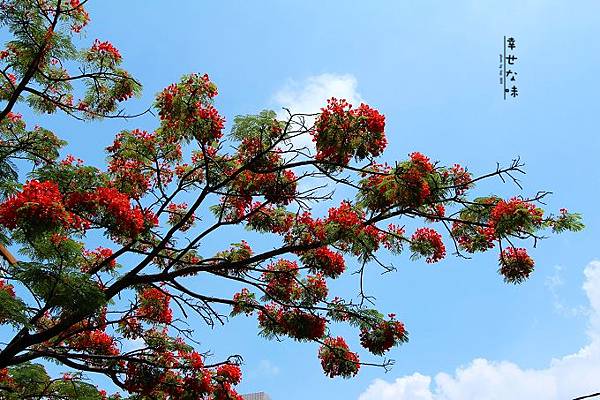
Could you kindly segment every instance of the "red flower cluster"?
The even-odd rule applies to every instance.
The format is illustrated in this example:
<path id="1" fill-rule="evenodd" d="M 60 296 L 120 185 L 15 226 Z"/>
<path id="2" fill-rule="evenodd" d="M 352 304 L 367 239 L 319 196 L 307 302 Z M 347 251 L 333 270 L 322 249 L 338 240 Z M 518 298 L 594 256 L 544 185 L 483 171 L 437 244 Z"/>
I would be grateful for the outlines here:
<path id="1" fill-rule="evenodd" d="M 168 223 L 173 226 L 179 223 L 188 212 L 188 205 L 185 203 L 177 204 L 172 202 L 167 208 L 169 215 L 168 219 Z M 193 225 L 195 221 L 195 216 L 191 215 L 181 226 L 179 229 L 180 231 L 184 232 L 190 229 Z"/>
<path id="2" fill-rule="evenodd" d="M 22 191 L 11 197 L 0 205 L 0 223 L 9 229 L 15 229 L 22 226 L 40 229 L 53 229 L 59 226 L 67 228 L 75 224 L 80 225 L 82 221 L 67 211 L 63 203 L 63 197 L 56 183 L 49 181 L 39 182 L 35 179 L 26 183 L 23 187 Z"/>
<path id="3" fill-rule="evenodd" d="M 130 198 L 126 195 L 113 188 L 105 187 L 98 187 L 94 193 L 83 194 L 81 198 L 83 207 L 90 206 L 97 211 L 110 216 L 111 222 L 108 229 L 119 236 L 127 236 L 134 237 L 140 234 L 146 228 L 146 221 L 153 225 L 156 224 L 155 216 L 148 212 L 145 212 L 138 206 L 132 208 L 130 204 Z"/>
<path id="4" fill-rule="evenodd" d="M 270 169 L 274 165 L 280 164 L 281 160 L 280 149 L 269 149 L 272 145 L 270 136 L 266 137 L 243 137 L 238 147 L 237 152 L 237 156 L 242 163 L 251 165 L 252 169 L 258 170 L 266 168 Z M 274 121 L 273 126 L 280 129 L 276 121 Z M 272 128 L 269 133 L 273 134 Z M 275 131 L 278 135 L 280 132 Z"/>
<path id="5" fill-rule="evenodd" d="M 129 195 L 133 198 L 138 199 L 150 189 L 153 172 L 146 167 L 147 159 L 155 158 L 155 147 L 159 144 L 154 134 L 150 134 L 145 131 L 136 129 L 129 132 L 122 132 L 117 135 L 112 145 L 106 148 L 109 156 L 108 170 L 114 179 L 113 186 L 118 187 L 120 191 Z M 164 167 L 161 171 L 161 177 L 164 181 L 170 171 Z M 132 152 L 135 156 L 131 156 Z"/>
<path id="6" fill-rule="evenodd" d="M 363 103 L 361 103 L 359 107 L 351 113 L 358 118 L 360 124 L 364 125 L 363 129 L 369 132 L 377 133 L 383 135 L 385 127 L 385 116 L 381 114 L 376 110 Z M 385 136 L 381 136 L 376 139 L 372 145 L 372 155 L 375 156 L 380 155 L 386 147 L 387 143 Z"/>
<path id="7" fill-rule="evenodd" d="M 11 123 L 15 124 L 19 124 L 21 128 L 25 129 L 25 123 L 22 118 L 22 115 L 18 113 L 9 112 L 6 117 Z"/>
<path id="8" fill-rule="evenodd" d="M 0 279 L 0 292 L 4 292 L 8 294 L 10 297 L 14 298 L 16 295 L 13 286 L 7 283 L 4 280 Z"/>
<path id="9" fill-rule="evenodd" d="M 120 330 L 125 338 L 132 339 L 136 339 L 142 336 L 143 332 L 143 327 L 139 320 L 135 317 L 131 317 L 125 319 L 119 323 Z"/>
<path id="10" fill-rule="evenodd" d="M 490 212 L 489 224 L 494 230 L 497 237 L 517 232 L 529 231 L 533 227 L 538 227 L 542 224 L 543 210 L 530 203 L 517 198 L 513 198 L 508 201 L 500 200 Z"/>
<path id="11" fill-rule="evenodd" d="M 327 228 L 327 239 L 336 241 L 336 245 L 343 251 L 348 251 L 357 256 L 379 249 L 379 244 L 386 239 L 386 234 L 373 225 L 365 225 L 365 214 L 363 210 L 359 208 L 353 208 L 351 204 L 347 201 L 343 201 L 339 208 L 330 208 L 328 218 L 324 221 Z"/>
<path id="12" fill-rule="evenodd" d="M 114 356 L 119 354 L 114 338 L 102 330 L 98 329 L 94 330 L 81 332 L 71 339 L 69 339 L 68 343 L 73 349 L 90 353 L 102 355 L 109 355 Z"/>
<path id="13" fill-rule="evenodd" d="M 327 247 L 321 247 L 311 252 L 306 252 L 302 254 L 302 261 L 304 265 L 308 267 L 311 272 L 317 272 L 331 278 L 336 278 L 344 272 L 346 267 L 342 253 L 332 251 Z"/>
<path id="14" fill-rule="evenodd" d="M 283 334 L 300 341 L 309 341 L 318 339 L 324 336 L 326 328 L 326 320 L 318 315 L 304 312 L 297 308 L 289 309 L 270 304 L 258 313 L 258 322 L 266 334 Z"/>
<path id="15" fill-rule="evenodd" d="M 433 165 L 431 163 L 429 158 L 422 154 L 418 152 L 414 152 L 409 155 L 410 159 L 414 167 L 416 167 L 420 172 L 427 173 L 432 173 L 434 169 Z"/>
<path id="16" fill-rule="evenodd" d="M 7 297 L 13 299 L 16 297 L 16 294 L 13 286 L 9 284 L 4 280 L 0 279 L 0 301 L 6 301 Z M 0 308 L 0 325 L 6 322 L 11 319 L 11 315 L 10 308 L 4 306 Z M 1 383 L 1 378 L 0 381 Z"/>
<path id="17" fill-rule="evenodd" d="M 297 340 L 314 340 L 324 336 L 326 327 L 326 320 L 320 316 L 304 312 L 299 309 L 293 309 L 290 311 L 283 312 L 278 322 L 280 323 L 285 333 L 289 336 Z"/>
<path id="18" fill-rule="evenodd" d="M 406 342 L 408 339 L 407 333 L 402 322 L 392 319 L 389 321 L 383 321 L 375 327 L 371 329 L 361 329 L 360 339 L 361 345 L 375 355 L 382 355 L 391 348 L 397 344 Z"/>
<path id="19" fill-rule="evenodd" d="M 308 304 L 315 304 L 326 299 L 328 292 L 328 288 L 325 279 L 321 273 L 314 275 L 308 275 L 306 283 L 303 289 L 303 296 Z"/>
<path id="20" fill-rule="evenodd" d="M 526 249 L 510 247 L 501 252 L 499 260 L 500 266 L 499 272 L 504 276 L 504 280 L 508 283 L 520 283 L 527 279 L 533 270 L 534 268 L 534 261 L 527 253 Z"/>
<path id="21" fill-rule="evenodd" d="M 14 382 L 13 378 L 10 376 L 8 368 L 3 368 L 1 369 L 0 370 L 0 386 L 9 386 L 13 384 Z"/>
<path id="22" fill-rule="evenodd" d="M 242 375 L 240 367 L 237 365 L 229 364 L 225 364 L 218 367 L 216 372 L 217 376 L 222 378 L 226 381 L 232 384 L 236 385 L 241 382 Z"/>
<path id="23" fill-rule="evenodd" d="M 200 371 L 204 367 L 204 363 L 203 356 L 198 353 L 199 352 L 193 351 L 188 352 L 184 351 L 178 351 L 178 355 L 181 359 L 185 360 L 190 368 L 195 371 Z"/>
<path id="24" fill-rule="evenodd" d="M 439 218 L 441 217 L 445 217 L 445 208 L 443 204 L 438 203 L 438 204 L 427 206 L 427 212 L 431 215 L 427 217 L 426 218 L 427 222 L 436 222 L 440 220 Z"/>
<path id="25" fill-rule="evenodd" d="M 102 247 L 98 247 L 98 248 L 92 251 L 84 250 L 83 254 L 86 259 L 85 263 L 81 267 L 81 272 L 87 272 L 94 268 L 107 259 L 113 255 L 113 251 L 110 249 Z M 116 267 L 116 260 L 112 258 L 102 270 L 111 271 Z"/>
<path id="26" fill-rule="evenodd" d="M 397 168 L 393 169 L 386 164 L 373 164 L 370 171 L 363 174 L 368 176 L 361 181 L 361 195 L 364 199 L 366 207 L 374 211 L 382 211 L 394 206 L 407 207 L 420 207 L 430 196 L 432 191 L 426 178 L 434 172 L 434 167 L 427 157 L 418 152 L 410 153 L 410 160 L 400 164 Z"/>
<path id="27" fill-rule="evenodd" d="M 440 234 L 436 231 L 430 228 L 418 228 L 411 238 L 411 243 L 410 247 L 413 252 L 418 255 L 427 257 L 425 262 L 430 263 L 437 262 L 445 257 L 446 251 Z"/>
<path id="28" fill-rule="evenodd" d="M 138 293 L 139 307 L 137 313 L 137 317 L 151 322 L 165 324 L 170 324 L 173 318 L 171 309 L 169 304 L 171 298 L 169 294 L 164 291 L 166 290 L 150 287 L 145 289 Z"/>
<path id="29" fill-rule="evenodd" d="M 179 352 L 180 356 L 189 361 L 190 355 L 196 360 L 191 370 L 182 369 L 186 373 L 178 373 L 172 370 L 165 370 L 140 362 L 128 362 L 126 369 L 126 378 L 125 385 L 128 391 L 141 394 L 146 397 L 153 398 L 168 398 L 174 400 L 185 400 L 192 398 L 209 398 L 217 400 L 244 400 L 231 386 L 241 382 L 241 372 L 237 366 L 229 364 L 220 366 L 215 370 L 204 368 L 199 355 L 195 352 L 187 353 Z M 177 364 L 173 354 L 162 353 L 162 365 Z"/>
<path id="30" fill-rule="evenodd" d="M 224 128 L 225 119 L 219 115 L 218 111 L 211 105 L 203 106 L 201 102 L 197 102 L 197 108 L 198 118 L 203 121 L 206 125 L 203 132 L 196 133 L 196 137 L 201 144 L 207 144 L 222 137 L 222 131 Z"/>
<path id="31" fill-rule="evenodd" d="M 467 172 L 465 168 L 458 164 L 455 164 L 450 170 L 447 177 L 450 176 L 455 193 L 459 196 L 464 194 L 467 190 L 473 186 L 471 173 Z"/>
<path id="32" fill-rule="evenodd" d="M 89 15 L 84 8 L 80 3 L 80 0 L 70 0 L 70 5 L 72 9 L 70 13 L 75 20 L 71 25 L 71 31 L 77 33 L 81 32 L 82 29 L 89 23 L 90 19 Z"/>
<path id="33" fill-rule="evenodd" d="M 432 173 L 434 169 L 432 164 L 430 163 L 429 158 L 417 152 L 410 153 L 410 164 L 407 169 L 402 172 L 401 177 L 402 184 L 398 199 L 401 204 L 409 206 L 416 206 L 421 205 L 430 196 L 431 192 L 429 185 L 425 179 L 427 175 Z"/>
<path id="34" fill-rule="evenodd" d="M 202 76 L 196 74 L 192 74 L 183 77 L 179 84 L 172 84 L 161 92 L 156 98 L 156 106 L 159 110 L 159 115 L 168 133 L 187 140 L 195 138 L 203 145 L 208 145 L 222 137 L 222 131 L 225 121 L 211 103 L 212 99 L 217 95 L 217 89 L 206 74 Z"/>
<path id="35" fill-rule="evenodd" d="M 233 306 L 232 315 L 237 315 L 243 313 L 247 315 L 252 314 L 255 308 L 254 306 L 258 304 L 253 293 L 250 292 L 247 288 L 243 288 L 240 292 L 234 294 L 233 299 L 235 305 Z"/>
<path id="36" fill-rule="evenodd" d="M 385 117 L 377 111 L 364 104 L 360 105 L 357 109 L 352 109 L 352 105 L 343 99 L 330 98 L 327 102 L 327 106 L 321 109 L 321 113 L 315 123 L 315 129 L 311 133 L 317 149 L 316 159 L 337 165 L 325 167 L 332 169 L 337 169 L 339 165 L 346 165 L 352 157 L 361 160 L 369 156 L 379 156 L 383 151 L 387 144 L 384 132 L 385 124 Z"/>
<path id="37" fill-rule="evenodd" d="M 318 241 L 324 241 L 326 238 L 326 232 L 324 220 L 318 218 L 314 219 L 310 212 L 304 212 L 296 217 L 292 223 L 291 228 L 286 234 L 284 240 L 289 244 L 301 244 L 308 245 Z"/>
<path id="38" fill-rule="evenodd" d="M 274 204 L 279 204 L 286 205 L 292 202 L 296 196 L 297 182 L 297 178 L 293 171 L 289 170 L 285 170 L 278 173 L 274 172 L 268 173 L 257 173 L 246 170 L 239 174 L 233 185 L 238 194 L 248 200 L 246 201 L 251 201 L 252 196 L 262 196 L 268 201 Z"/>
<path id="39" fill-rule="evenodd" d="M 326 375 L 332 378 L 337 376 L 341 376 L 345 378 L 349 378 L 356 375 L 360 367 L 359 359 L 357 354 L 350 351 L 348 346 L 342 337 L 335 338 L 325 338 L 324 345 L 319 348 L 319 359 L 320 357 L 322 367 Z"/>
<path id="40" fill-rule="evenodd" d="M 452 226 L 452 234 L 456 239 L 459 245 L 469 253 L 473 253 L 477 251 L 485 251 L 494 247 L 494 242 L 497 238 L 494 228 L 487 226 L 486 227 L 469 225 L 461 222 L 454 222 Z"/>
<path id="41" fill-rule="evenodd" d="M 326 221 L 327 224 L 332 223 L 337 224 L 339 228 L 345 231 L 352 231 L 361 227 L 363 223 L 364 214 L 358 212 L 357 210 L 353 209 L 351 204 L 347 201 L 343 201 L 338 208 L 330 208 L 328 213 L 328 217 Z"/>
<path id="42" fill-rule="evenodd" d="M 50 181 L 39 182 L 35 180 L 25 183 L 22 191 L 11 197 L 0 205 L 0 223 L 10 229 L 22 228 L 30 233 L 42 231 L 59 229 L 86 230 L 91 226 L 91 221 L 98 221 L 112 233 L 117 236 L 135 237 L 145 230 L 147 224 L 156 224 L 156 217 L 148 211 L 144 211 L 138 207 L 131 207 L 129 197 L 113 188 L 99 187 L 93 192 L 80 192 L 70 193 L 64 196 L 60 193 L 57 183 Z M 85 215 L 85 219 L 79 215 Z"/>
<path id="43" fill-rule="evenodd" d="M 405 229 L 394 224 L 389 224 L 387 229 L 388 233 L 383 243 L 386 248 L 392 252 L 399 254 L 402 251 L 405 238 L 404 239 Z"/>
<path id="44" fill-rule="evenodd" d="M 108 41 L 100 42 L 97 38 L 91 47 L 90 51 L 97 54 L 101 57 L 108 57 L 115 61 L 120 61 L 122 57 L 117 49 Z"/>
<path id="45" fill-rule="evenodd" d="M 295 261 L 290 261 L 282 259 L 267 266 L 267 272 L 264 272 L 262 278 L 266 282 L 265 293 L 273 299 L 284 301 L 289 301 L 299 295 L 299 288 L 297 282 L 299 267 Z"/>

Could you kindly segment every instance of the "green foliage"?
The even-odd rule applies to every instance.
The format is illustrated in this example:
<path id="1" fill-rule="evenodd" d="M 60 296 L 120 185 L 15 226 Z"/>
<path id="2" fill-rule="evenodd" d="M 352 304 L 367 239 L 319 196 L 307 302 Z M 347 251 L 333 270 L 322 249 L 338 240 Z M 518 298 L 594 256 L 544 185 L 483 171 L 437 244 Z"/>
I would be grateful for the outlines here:
<path id="1" fill-rule="evenodd" d="M 571 231 L 575 232 L 583 230 L 585 226 L 582 221 L 582 215 L 578 213 L 570 213 L 566 212 L 557 217 L 553 222 L 552 220 L 550 224 L 554 233 L 560 233 L 566 231 Z"/>
<path id="2" fill-rule="evenodd" d="M 13 231 L 13 239 L 18 242 L 25 243 L 31 243 L 31 246 L 25 246 L 20 249 L 20 253 L 34 260 L 42 262 L 49 261 L 59 265 L 62 270 L 79 270 L 83 260 L 82 257 L 83 245 L 82 243 L 53 232 L 43 232 L 33 236 L 20 232 Z"/>
<path id="3" fill-rule="evenodd" d="M 69 375 L 67 379 L 51 379 L 42 365 L 30 363 L 24 363 L 17 366 L 9 368 L 9 376 L 8 385 L 0 387 L 0 399 L 7 400 L 38 399 L 51 400 L 67 399 L 74 400 L 103 400 L 103 396 L 95 386 L 83 381 L 80 374 Z"/>
<path id="4" fill-rule="evenodd" d="M 255 138 L 267 141 L 273 138 L 274 134 L 278 134 L 285 127 L 285 123 L 277 120 L 277 116 L 274 110 L 264 110 L 256 115 L 242 115 L 234 117 L 234 124 L 231 130 L 230 136 L 234 139 L 239 141 L 250 138 Z"/>
<path id="5" fill-rule="evenodd" d="M 0 290 L 0 323 L 9 323 L 16 326 L 26 324 L 27 320 L 26 307 L 23 301 L 10 295 L 8 291 L 4 290 Z"/>
<path id="6" fill-rule="evenodd" d="M 98 283 L 93 281 L 89 275 L 79 272 L 66 270 L 59 265 L 43 264 L 35 262 L 21 262 L 15 272 L 15 276 L 30 288 L 33 292 L 44 300 L 48 306 L 55 307 L 59 307 L 67 311 L 76 311 L 84 313 L 90 313 L 99 309 L 106 302 L 103 291 L 98 287 Z M 85 298 L 85 302 L 80 300 Z"/>
<path id="7" fill-rule="evenodd" d="M 55 163 L 47 164 L 32 172 L 31 176 L 40 181 L 52 181 L 57 183 L 61 193 L 70 193 L 90 190 L 90 189 L 106 185 L 108 178 L 105 174 L 97 168 L 76 163 L 60 162 L 62 163 Z"/>

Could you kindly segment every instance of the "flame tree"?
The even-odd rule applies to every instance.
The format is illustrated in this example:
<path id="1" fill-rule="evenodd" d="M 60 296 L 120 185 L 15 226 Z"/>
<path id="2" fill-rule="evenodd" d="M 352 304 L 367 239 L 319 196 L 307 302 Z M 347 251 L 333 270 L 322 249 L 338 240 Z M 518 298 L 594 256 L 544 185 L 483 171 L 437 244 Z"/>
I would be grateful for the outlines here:
<path id="1" fill-rule="evenodd" d="M 82 0 L 6 0 L 0 2 L 0 22 L 12 38 L 0 52 L 0 221 L 2 241 L 21 254 L 17 260 L 2 246 L 5 261 L 0 268 L 0 323 L 10 335 L 0 343 L 0 397 L 8 399 L 121 399 L 87 382 L 86 375 L 103 374 L 132 399 L 240 399 L 233 387 L 241 381 L 240 357 L 214 360 L 194 344 L 194 335 L 181 318 L 196 318 L 210 325 L 240 314 L 256 317 L 259 332 L 267 338 L 284 337 L 318 344 L 317 356 L 327 376 L 353 377 L 364 364 L 388 366 L 390 361 L 362 361 L 335 332 L 337 324 L 353 325 L 364 349 L 377 357 L 409 339 L 404 324 L 392 314 L 384 316 L 371 305 L 361 287 L 366 264 L 392 270 L 381 258 L 383 254 L 406 252 L 433 264 L 451 252 L 458 256 L 491 250 L 498 251 L 499 272 L 507 283 L 520 283 L 531 275 L 535 264 L 521 243 L 535 244 L 546 231 L 581 230 L 580 216 L 563 210 L 555 215 L 545 213 L 539 205 L 545 191 L 530 198 L 472 197 L 471 192 L 479 181 L 495 177 L 515 181 L 523 165 L 518 161 L 478 177 L 459 165 L 443 166 L 416 152 L 392 165 L 375 161 L 386 148 L 385 117 L 367 104 L 355 106 L 334 97 L 316 114 L 291 114 L 282 120 L 272 111 L 236 117 L 229 133 L 224 135 L 224 119 L 212 103 L 218 89 L 207 75 L 190 74 L 159 92 L 153 105 L 159 117 L 155 131 L 121 131 L 107 150 L 107 168 L 97 169 L 71 156 L 59 159 L 59 151 L 66 143 L 44 127 L 29 128 L 21 115 L 12 110 L 20 104 L 46 114 L 62 111 L 78 119 L 129 117 L 118 104 L 140 92 L 140 84 L 120 66 L 123 57 L 110 42 L 97 40 L 78 50 L 74 39 L 90 20 Z M 355 270 L 360 289 L 356 299 L 345 299 L 329 292 L 328 283 L 345 274 L 349 264 Z M 211 296 L 191 282 L 200 275 L 222 280 L 237 288 L 235 295 Z M 251 231 L 246 241 L 224 242 L 227 227 L 243 227 Z M 351 193 L 346 200 L 335 204 L 331 193 L 323 193 L 322 181 Z M 44 366 L 50 360 L 74 372 L 52 378 Z M 108 247 L 89 246 L 92 232 L 104 233 Z M 249 242 L 258 233 L 269 239 L 268 249 Z M 316 216 L 310 210 L 315 203 L 329 203 L 327 212 Z M 122 342 L 135 339 L 140 347 L 125 351 Z M 311 136 L 315 146 L 299 146 L 301 136 Z M 422 227 L 408 231 L 407 220 L 423 222 Z M 218 243 L 219 251 L 208 251 Z"/>

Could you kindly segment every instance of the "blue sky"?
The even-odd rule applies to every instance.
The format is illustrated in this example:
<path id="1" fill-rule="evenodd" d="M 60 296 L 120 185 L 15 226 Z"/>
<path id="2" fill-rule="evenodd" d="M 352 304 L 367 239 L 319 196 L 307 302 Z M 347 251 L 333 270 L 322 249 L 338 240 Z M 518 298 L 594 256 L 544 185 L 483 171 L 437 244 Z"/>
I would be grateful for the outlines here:
<path id="1" fill-rule="evenodd" d="M 367 277 L 368 288 L 382 311 L 398 313 L 411 334 L 409 343 L 390 352 L 397 365 L 388 373 L 376 368 L 364 368 L 357 378 L 348 381 L 323 377 L 313 345 L 270 342 L 256 337 L 256 321 L 239 319 L 213 331 L 198 325 L 198 340 L 218 356 L 240 353 L 246 361 L 241 392 L 267 391 L 274 399 L 357 399 L 377 377 L 385 380 L 360 399 L 446 399 L 442 386 L 429 386 L 432 398 L 394 386 L 393 380 L 418 373 L 425 377 L 471 365 L 473 359 L 507 360 L 523 369 L 547 370 L 552 359 L 572 354 L 590 343 L 590 328 L 594 315 L 592 291 L 581 291 L 582 283 L 596 282 L 592 260 L 600 258 L 600 215 L 597 210 L 600 185 L 597 160 L 600 144 L 597 131 L 599 114 L 600 67 L 600 3 L 593 1 L 380 1 L 244 1 L 214 2 L 183 0 L 177 2 L 93 0 L 88 3 L 92 22 L 83 41 L 110 40 L 123 53 L 126 67 L 144 84 L 144 96 L 129 103 L 129 111 L 145 110 L 155 93 L 187 72 L 207 72 L 219 87 L 218 108 L 227 118 L 285 105 L 310 106 L 329 90 L 368 102 L 386 115 L 389 144 L 385 160 L 403 159 L 411 151 L 420 151 L 444 164 L 461 163 L 476 173 L 486 173 L 518 156 L 526 163 L 527 175 L 522 178 L 525 191 L 496 180 L 481 186 L 480 193 L 534 195 L 538 189 L 555 192 L 548 200 L 548 209 L 556 212 L 561 206 L 584 214 L 586 231 L 549 238 L 533 250 L 537 270 L 529 281 L 517 287 L 504 284 L 497 274 L 496 253 L 478 255 L 467 261 L 450 257 L 434 266 L 402 256 L 393 260 L 399 271 L 382 277 L 374 269 Z M 157 127 L 153 117 L 89 123 L 39 116 L 39 120 L 72 143 L 67 151 L 99 166 L 104 162 L 99 150 L 109 144 L 118 130 Z M 516 37 L 519 98 L 504 101 L 497 77 L 503 35 Z M 356 288 L 356 281 L 347 278 L 338 287 L 349 294 Z M 471 392 L 464 391 L 462 398 L 496 398 Z"/>

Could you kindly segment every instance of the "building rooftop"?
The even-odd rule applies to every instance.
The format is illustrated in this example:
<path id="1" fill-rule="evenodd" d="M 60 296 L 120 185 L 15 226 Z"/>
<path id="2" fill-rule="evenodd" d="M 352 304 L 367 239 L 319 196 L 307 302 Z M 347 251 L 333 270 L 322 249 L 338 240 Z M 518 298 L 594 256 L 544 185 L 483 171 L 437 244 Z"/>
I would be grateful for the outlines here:
<path id="1" fill-rule="evenodd" d="M 271 400 L 271 399 L 266 393 L 262 392 L 258 392 L 256 393 L 245 394 L 241 397 L 246 400 Z"/>

